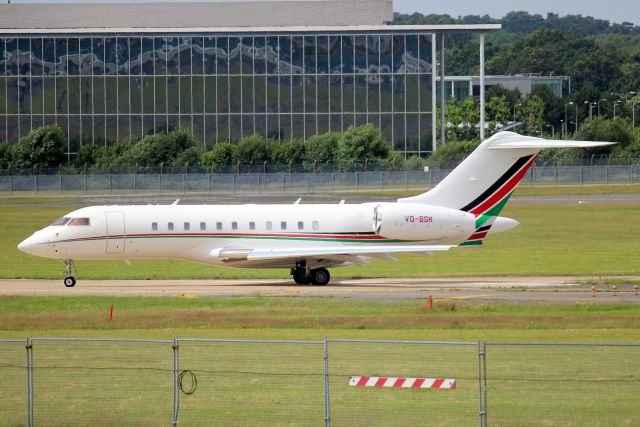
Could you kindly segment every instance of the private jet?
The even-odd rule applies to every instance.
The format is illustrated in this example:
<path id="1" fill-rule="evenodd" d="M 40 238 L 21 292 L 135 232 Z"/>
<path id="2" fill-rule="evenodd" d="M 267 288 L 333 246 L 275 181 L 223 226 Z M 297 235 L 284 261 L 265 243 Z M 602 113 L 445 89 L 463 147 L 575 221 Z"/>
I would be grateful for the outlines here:
<path id="1" fill-rule="evenodd" d="M 90 206 L 73 211 L 18 244 L 18 249 L 31 255 L 62 260 L 65 266 L 64 286 L 75 286 L 74 260 L 108 260 L 179 259 L 214 265 L 243 268 L 288 268 L 296 284 L 326 285 L 330 280 L 329 268 L 366 263 L 376 259 L 392 259 L 396 253 L 434 253 L 459 247 L 480 246 L 489 234 L 502 232 L 517 227 L 518 221 L 498 216 L 541 150 L 547 148 L 579 147 L 586 148 L 611 144 L 602 142 L 546 140 L 510 132 L 500 132 L 483 142 L 460 164 L 433 189 L 417 196 L 399 199 L 395 202 L 373 202 L 358 204 L 309 204 L 179 205 Z"/>

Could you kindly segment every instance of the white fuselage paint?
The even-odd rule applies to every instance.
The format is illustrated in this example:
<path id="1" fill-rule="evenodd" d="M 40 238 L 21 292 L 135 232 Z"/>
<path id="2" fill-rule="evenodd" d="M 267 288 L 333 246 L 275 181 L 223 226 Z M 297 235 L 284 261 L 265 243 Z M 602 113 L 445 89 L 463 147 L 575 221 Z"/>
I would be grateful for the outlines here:
<path id="1" fill-rule="evenodd" d="M 215 249 L 269 249 L 281 247 L 294 248 L 317 248 L 364 244 L 393 244 L 397 245 L 422 243 L 437 244 L 462 240 L 473 231 L 473 215 L 435 206 L 389 203 L 366 203 L 362 204 L 222 205 L 169 205 L 93 206 L 74 211 L 65 216 L 72 218 L 89 218 L 90 225 L 76 225 L 50 226 L 38 231 L 21 243 L 20 248 L 34 255 L 52 258 L 81 260 L 86 259 L 182 259 L 196 262 L 237 267 L 293 267 L 290 261 L 228 262 L 215 255 Z M 396 217 L 383 218 L 382 236 L 374 231 L 374 210 L 377 208 L 384 212 L 397 212 Z M 335 261 L 327 265 L 341 265 Z"/>

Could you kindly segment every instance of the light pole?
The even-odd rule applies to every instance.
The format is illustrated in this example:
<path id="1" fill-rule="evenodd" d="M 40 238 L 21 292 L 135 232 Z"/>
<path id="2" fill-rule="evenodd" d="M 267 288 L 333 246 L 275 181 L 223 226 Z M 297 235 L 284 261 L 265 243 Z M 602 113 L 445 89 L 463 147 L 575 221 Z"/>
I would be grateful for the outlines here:
<path id="1" fill-rule="evenodd" d="M 601 111 L 600 102 L 607 101 L 607 99 L 599 99 L 601 100 L 597 101 L 598 107 L 598 117 L 600 117 L 601 113 Z"/>
<path id="2" fill-rule="evenodd" d="M 555 127 L 552 125 L 546 125 L 547 128 L 551 128 L 552 130 L 552 139 L 555 139 Z"/>
<path id="3" fill-rule="evenodd" d="M 614 121 L 616 117 L 616 106 L 621 104 L 621 101 L 619 100 L 614 100 L 613 103 L 613 117 Z"/>
<path id="4" fill-rule="evenodd" d="M 586 101 L 583 102 L 585 103 L 583 104 L 588 105 L 589 120 L 592 120 L 593 118 L 593 107 L 597 105 L 596 102 Z"/>
<path id="5" fill-rule="evenodd" d="M 565 139 L 565 121 L 563 120 L 561 120 L 561 139 Z"/>
<path id="6" fill-rule="evenodd" d="M 568 123 L 567 118 L 567 106 L 570 105 L 574 105 L 575 107 L 575 115 L 576 119 L 574 123 L 576 123 L 575 131 L 577 131 L 577 103 L 575 103 L 572 101 L 570 102 L 565 104 L 565 123 Z M 566 130 L 568 134 L 568 126 Z"/>
<path id="7" fill-rule="evenodd" d="M 515 104 L 513 108 L 513 120 L 514 122 L 518 121 L 516 119 L 516 109 L 522 105 L 521 103 L 517 103 L 519 104 Z"/>
<path id="8" fill-rule="evenodd" d="M 634 131 L 635 129 L 635 105 L 640 101 L 636 100 L 632 102 L 632 124 Z"/>

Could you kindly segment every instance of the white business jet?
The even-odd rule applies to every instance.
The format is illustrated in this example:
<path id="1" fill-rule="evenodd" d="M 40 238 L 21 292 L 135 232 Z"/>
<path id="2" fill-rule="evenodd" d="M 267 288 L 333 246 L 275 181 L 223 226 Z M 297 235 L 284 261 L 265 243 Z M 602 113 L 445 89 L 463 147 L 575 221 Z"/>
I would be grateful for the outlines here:
<path id="1" fill-rule="evenodd" d="M 598 142 L 545 140 L 502 131 L 482 143 L 478 148 L 433 189 L 418 196 L 400 199 L 392 203 L 335 204 L 211 205 L 177 205 L 91 206 L 71 212 L 49 226 L 37 231 L 17 246 L 20 250 L 33 255 L 62 260 L 66 266 L 64 285 L 71 288 L 76 282 L 72 260 L 119 259 L 124 261 L 139 259 L 182 259 L 200 263 L 243 268 L 289 268 L 295 282 L 301 284 L 327 285 L 331 277 L 327 268 L 364 263 L 376 258 L 389 259 L 396 253 L 428 253 L 448 250 L 453 247 L 481 245 L 487 234 L 505 231 L 518 225 L 517 221 L 498 215 L 542 148 L 593 147 L 610 144 Z"/>

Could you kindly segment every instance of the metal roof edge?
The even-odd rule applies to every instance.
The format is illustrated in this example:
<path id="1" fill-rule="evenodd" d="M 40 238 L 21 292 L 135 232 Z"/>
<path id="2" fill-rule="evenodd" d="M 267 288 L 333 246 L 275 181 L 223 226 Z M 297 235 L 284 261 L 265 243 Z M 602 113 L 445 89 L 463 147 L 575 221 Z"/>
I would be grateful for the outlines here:
<path id="1" fill-rule="evenodd" d="M 466 24 L 464 25 L 369 25 L 347 26 L 297 26 L 275 27 L 154 27 L 130 27 L 124 28 L 104 27 L 50 28 L 0 28 L 0 34 L 91 34 L 120 33 L 124 34 L 131 33 L 263 33 L 330 33 L 383 32 L 461 32 L 470 31 L 475 32 L 496 31 L 502 28 L 502 24 Z"/>

